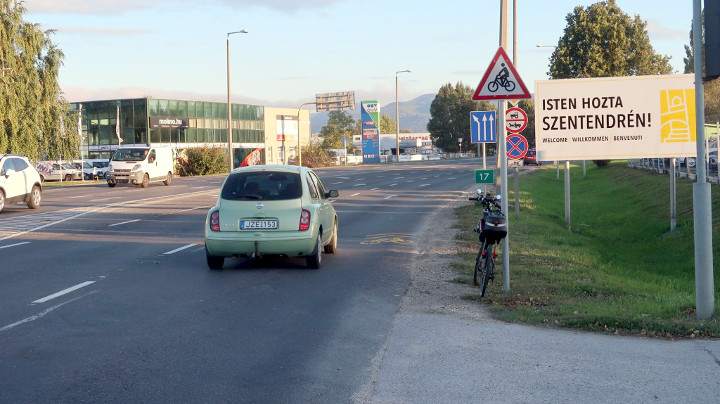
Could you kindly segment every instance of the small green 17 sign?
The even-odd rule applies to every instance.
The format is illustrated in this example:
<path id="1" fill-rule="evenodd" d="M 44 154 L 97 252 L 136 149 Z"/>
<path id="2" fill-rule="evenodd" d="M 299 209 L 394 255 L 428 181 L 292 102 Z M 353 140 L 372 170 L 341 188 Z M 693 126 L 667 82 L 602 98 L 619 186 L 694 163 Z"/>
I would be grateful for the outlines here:
<path id="1" fill-rule="evenodd" d="M 494 184 L 495 180 L 494 170 L 475 170 L 475 180 L 476 184 Z"/>

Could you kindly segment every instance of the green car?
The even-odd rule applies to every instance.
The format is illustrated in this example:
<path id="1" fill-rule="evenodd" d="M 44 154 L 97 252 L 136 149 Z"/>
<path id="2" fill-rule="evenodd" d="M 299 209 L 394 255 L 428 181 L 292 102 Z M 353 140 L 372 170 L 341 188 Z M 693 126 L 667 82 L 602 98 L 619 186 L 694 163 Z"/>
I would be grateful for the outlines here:
<path id="1" fill-rule="evenodd" d="M 264 255 L 278 255 L 290 257 L 304 257 L 309 268 L 317 269 L 321 266 L 323 253 L 333 254 L 337 251 L 338 233 L 338 217 L 330 200 L 339 196 L 337 190 L 328 190 L 313 171 L 304 167 L 277 165 L 263 165 L 235 169 L 225 180 L 216 205 L 208 211 L 205 226 L 205 245 L 208 267 L 217 270 L 222 269 L 226 257 L 258 257 Z"/>

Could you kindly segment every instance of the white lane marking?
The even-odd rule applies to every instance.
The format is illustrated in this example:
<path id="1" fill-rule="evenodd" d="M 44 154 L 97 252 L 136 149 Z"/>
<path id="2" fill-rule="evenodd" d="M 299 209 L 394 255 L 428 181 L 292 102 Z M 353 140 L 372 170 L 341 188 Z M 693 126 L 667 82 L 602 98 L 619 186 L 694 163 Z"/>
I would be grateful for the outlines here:
<path id="1" fill-rule="evenodd" d="M 133 219 L 135 220 L 130 220 L 122 222 L 111 224 L 107 226 L 109 227 L 113 227 L 122 225 L 127 224 L 133 223 L 141 221 L 141 219 Z"/>
<path id="2" fill-rule="evenodd" d="M 365 186 L 367 185 L 364 183 L 361 183 L 353 185 L 354 187 Z"/>
<path id="3" fill-rule="evenodd" d="M 390 184 L 389 187 L 392 187 L 397 186 L 397 183 L 392 183 L 394 184 Z"/>
<path id="4" fill-rule="evenodd" d="M 197 245 L 197 243 L 193 243 L 175 249 L 167 252 L 163 253 L 163 255 L 171 255 L 176 253 L 193 247 Z"/>
<path id="5" fill-rule="evenodd" d="M 97 291 L 92 291 L 85 294 L 74 298 L 56 305 L 48 308 L 37 314 L 26 318 L 11 324 L 4 326 L 0 328 L 0 333 L 11 329 L 23 324 L 37 320 L 43 317 L 53 311 L 56 310 L 65 305 L 73 302 L 93 294 L 97 293 Z"/>
<path id="6" fill-rule="evenodd" d="M 202 209 L 209 209 L 213 206 L 200 206 L 202 207 L 197 207 L 175 211 L 167 214 L 168 215 L 173 215 L 175 214 L 187 212 Z"/>
<path id="7" fill-rule="evenodd" d="M 67 197 L 67 199 L 76 199 L 90 197 L 87 195 L 81 195 L 77 196 Z"/>
<path id="8" fill-rule="evenodd" d="M 420 187 L 426 187 L 432 185 L 430 184 L 421 184 Z"/>
<path id="9" fill-rule="evenodd" d="M 397 180 L 406 178 L 403 176 L 399 176 L 395 178 Z"/>
<path id="10" fill-rule="evenodd" d="M 114 199 L 118 199 L 122 197 L 108 197 L 106 198 L 95 199 L 88 201 L 91 202 L 101 202 L 108 201 Z"/>
<path id="11" fill-rule="evenodd" d="M 456 177 L 450 177 L 448 178 L 446 179 L 448 180 L 456 180 Z"/>
<path id="12" fill-rule="evenodd" d="M 379 188 L 373 188 L 369 191 L 375 191 L 379 190 Z"/>
<path id="13" fill-rule="evenodd" d="M 356 194 L 352 194 L 351 197 L 354 197 L 360 195 L 360 193 L 354 193 Z"/>
<path id="14" fill-rule="evenodd" d="M 3 246 L 0 246 L 0 249 L 4 249 L 13 247 L 18 246 L 29 244 L 31 242 L 21 242 L 17 243 Z"/>
<path id="15" fill-rule="evenodd" d="M 396 196 L 397 195 L 390 195 L 386 197 L 383 199 L 388 200 Z"/>
<path id="16" fill-rule="evenodd" d="M 336 178 L 346 180 L 350 180 L 350 177 L 347 177 L 339 176 Z"/>
<path id="17" fill-rule="evenodd" d="M 34 304 L 44 303 L 51 300 L 87 286 L 91 285 L 95 283 L 95 281 L 86 281 L 57 292 L 42 298 L 36 300 L 31 303 Z"/>
<path id="18" fill-rule="evenodd" d="M 429 177 L 425 177 L 421 178 L 421 180 L 427 180 L 428 178 Z"/>
<path id="19" fill-rule="evenodd" d="M 344 183 L 341 181 L 339 182 L 334 182 L 333 185 L 339 185 Z"/>

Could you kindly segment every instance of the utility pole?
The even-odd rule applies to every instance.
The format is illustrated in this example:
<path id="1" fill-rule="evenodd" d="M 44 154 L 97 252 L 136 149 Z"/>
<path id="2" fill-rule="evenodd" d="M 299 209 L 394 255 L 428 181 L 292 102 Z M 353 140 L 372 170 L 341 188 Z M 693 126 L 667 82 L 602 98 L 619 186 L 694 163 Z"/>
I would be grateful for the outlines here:
<path id="1" fill-rule="evenodd" d="M 507 164 L 505 123 L 506 103 L 504 100 L 500 100 L 497 120 L 498 126 L 498 151 L 500 164 L 501 197 L 502 212 L 505 212 L 508 229 L 509 229 L 509 211 L 508 197 L 509 193 Z M 499 44 L 503 49 L 507 49 L 508 35 L 508 0 L 500 0 L 500 21 Z M 509 250 L 509 235 L 503 241 L 503 291 L 506 293 L 510 291 L 510 273 Z"/>
<path id="2" fill-rule="evenodd" d="M 228 145 L 229 167 L 230 173 L 234 168 L 234 155 L 232 145 L 233 142 L 232 137 L 232 116 L 231 93 L 231 81 L 230 58 L 230 36 L 236 34 L 247 34 L 248 32 L 243 29 L 243 30 L 226 33 L 226 59 L 227 81 L 227 139 Z"/>
<path id="3" fill-rule="evenodd" d="M 518 0 L 513 0 L 513 63 L 516 69 L 518 68 L 518 35 L 517 12 Z M 514 193 L 515 201 L 514 205 L 516 217 L 519 217 L 520 213 L 519 184 L 519 167 L 517 164 L 514 168 Z"/>
<path id="4" fill-rule="evenodd" d="M 395 95 L 396 117 L 396 144 L 397 162 L 400 163 L 400 141 L 399 137 L 400 127 L 399 101 L 399 95 L 398 76 L 403 73 L 410 73 L 410 70 L 403 70 L 401 71 L 396 71 L 395 76 Z"/>
<path id="5" fill-rule="evenodd" d="M 694 59 L 696 103 L 696 146 L 697 150 L 696 169 L 696 181 L 693 187 L 694 235 L 695 265 L 696 315 L 698 320 L 708 320 L 714 315 L 714 292 L 712 234 L 711 186 L 707 181 L 706 166 L 704 162 L 706 154 L 704 126 L 704 115 L 703 56 L 704 48 L 702 38 L 703 26 L 701 16 L 702 4 L 701 0 L 693 0 L 693 42 L 695 46 Z"/>

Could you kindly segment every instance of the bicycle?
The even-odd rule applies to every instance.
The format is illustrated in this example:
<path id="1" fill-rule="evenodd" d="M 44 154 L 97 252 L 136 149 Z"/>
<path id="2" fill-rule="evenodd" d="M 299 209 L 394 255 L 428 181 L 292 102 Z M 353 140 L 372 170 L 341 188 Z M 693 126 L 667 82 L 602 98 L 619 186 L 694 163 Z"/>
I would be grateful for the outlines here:
<path id="1" fill-rule="evenodd" d="M 516 85 L 513 81 L 509 80 L 505 77 L 496 77 L 493 81 L 488 84 L 488 90 L 493 93 L 497 92 L 501 86 L 507 91 L 510 92 L 515 91 Z"/>
<path id="2" fill-rule="evenodd" d="M 494 280 L 495 258 L 497 257 L 496 249 L 498 244 L 507 236 L 507 222 L 501 207 L 499 196 L 483 195 L 479 190 L 477 195 L 468 199 L 474 200 L 483 206 L 483 216 L 474 230 L 478 235 L 481 246 L 476 259 L 473 277 L 473 285 L 481 287 L 481 297 L 485 296 L 487 285 L 490 281 Z"/>

